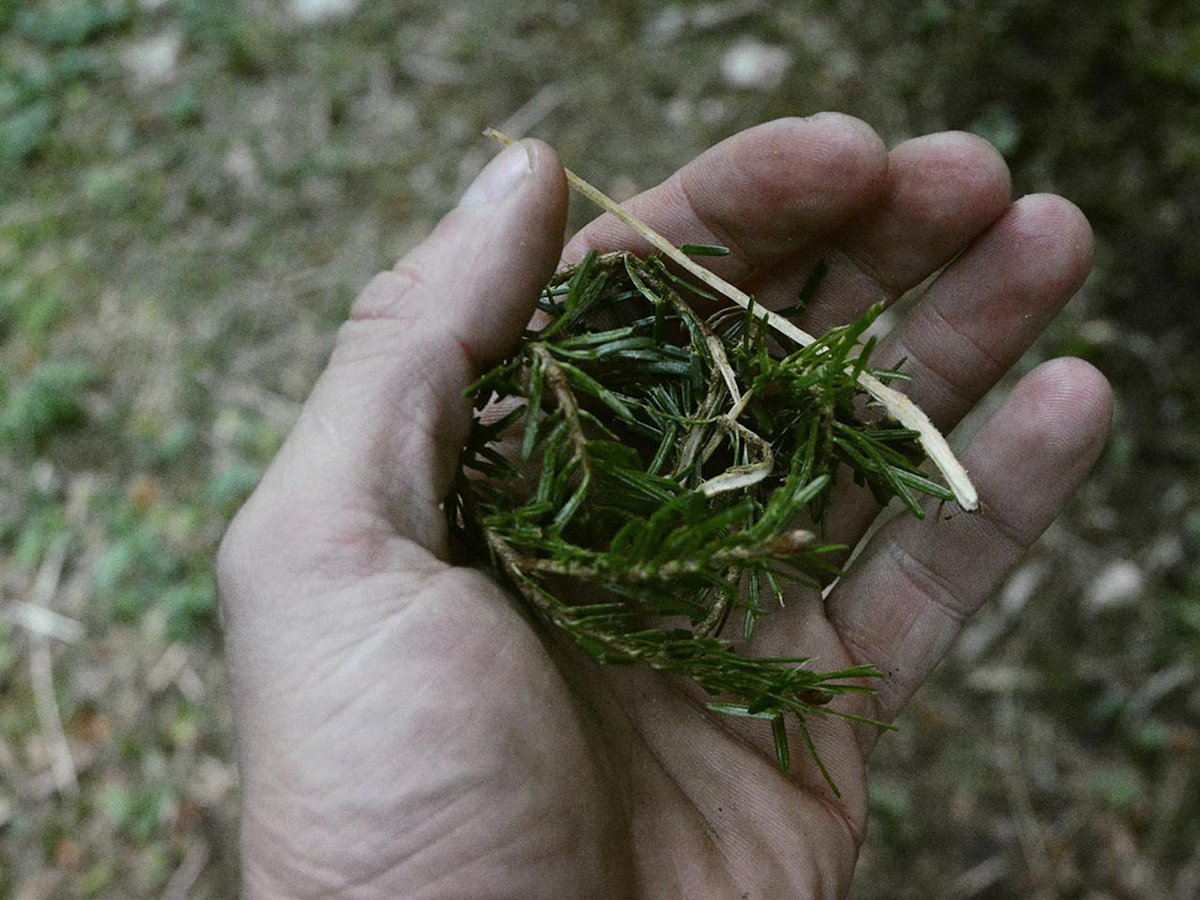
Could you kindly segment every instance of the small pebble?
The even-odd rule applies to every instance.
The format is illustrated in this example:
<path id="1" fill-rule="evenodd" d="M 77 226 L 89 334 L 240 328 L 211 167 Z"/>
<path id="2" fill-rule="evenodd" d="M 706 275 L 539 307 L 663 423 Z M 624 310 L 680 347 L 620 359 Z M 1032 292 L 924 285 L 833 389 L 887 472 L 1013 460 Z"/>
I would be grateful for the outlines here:
<path id="1" fill-rule="evenodd" d="M 168 32 L 136 43 L 126 49 L 122 57 L 126 69 L 138 87 L 147 87 L 171 83 L 177 76 L 179 55 L 182 47 L 182 38 L 178 32 Z"/>
<path id="2" fill-rule="evenodd" d="M 1084 607 L 1087 612 L 1095 614 L 1130 606 L 1142 592 L 1145 582 L 1142 570 L 1133 562 L 1126 560 L 1119 560 L 1108 564 L 1091 582 L 1084 592 Z"/>
<path id="3" fill-rule="evenodd" d="M 333 20 L 347 16 L 354 12 L 359 7 L 359 0 L 291 0 L 290 9 L 294 18 L 301 22 L 308 24 Z"/>
<path id="4" fill-rule="evenodd" d="M 740 40 L 725 53 L 720 62 L 721 73 L 726 83 L 735 88 L 764 91 L 773 90 L 779 86 L 792 63 L 792 54 L 784 47 L 766 44 L 751 38 Z"/>

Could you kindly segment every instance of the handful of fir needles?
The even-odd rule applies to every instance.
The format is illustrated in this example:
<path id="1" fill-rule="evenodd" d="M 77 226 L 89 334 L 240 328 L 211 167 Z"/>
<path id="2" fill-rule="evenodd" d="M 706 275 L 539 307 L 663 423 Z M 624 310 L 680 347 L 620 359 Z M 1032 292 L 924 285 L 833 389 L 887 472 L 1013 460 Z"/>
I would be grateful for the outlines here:
<path id="1" fill-rule="evenodd" d="M 827 706 L 838 694 L 870 692 L 863 681 L 879 674 L 871 665 L 830 672 L 814 671 L 806 658 L 762 658 L 739 652 L 767 611 L 783 602 L 786 581 L 817 585 L 838 573 L 832 555 L 844 549 L 819 538 L 836 476 L 843 468 L 884 502 L 895 496 L 920 517 L 919 493 L 973 507 L 973 490 L 957 462 L 939 465 L 957 491 L 930 479 L 918 467 L 935 434 L 943 460 L 950 453 L 923 414 L 886 384 L 902 375 L 869 367 L 875 339 L 862 339 L 881 307 L 817 339 L 778 327 L 778 317 L 730 295 L 733 287 L 703 279 L 735 302 L 704 318 L 689 301 L 720 298 L 678 274 L 659 256 L 593 255 L 555 275 L 539 300 L 541 327 L 526 332 L 514 353 L 470 388 L 477 414 L 466 444 L 455 494 L 447 503 L 448 517 L 464 543 L 490 562 L 493 572 L 522 596 L 536 616 L 603 664 L 638 664 L 690 679 L 710 697 L 714 713 L 767 720 L 773 731 L 778 764 L 786 771 L 790 754 L 784 716 L 791 715 L 820 768 L 805 722 L 811 715 L 849 715 Z M 718 247 L 667 247 L 671 259 L 698 270 L 686 256 L 727 252 Z M 916 420 L 917 428 L 898 426 L 883 415 L 864 415 L 865 398 L 881 403 L 892 418 Z M 802 302 L 814 293 L 822 272 L 820 266 L 801 293 Z M 478 413 L 489 408 L 509 411 L 489 421 Z M 583 586 L 592 601 L 577 601 Z"/>

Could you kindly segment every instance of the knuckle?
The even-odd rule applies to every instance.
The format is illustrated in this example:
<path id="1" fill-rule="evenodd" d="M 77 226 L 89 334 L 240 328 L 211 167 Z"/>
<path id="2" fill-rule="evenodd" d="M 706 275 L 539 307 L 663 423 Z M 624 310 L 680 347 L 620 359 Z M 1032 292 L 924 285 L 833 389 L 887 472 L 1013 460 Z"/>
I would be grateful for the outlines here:
<path id="1" fill-rule="evenodd" d="M 248 569 L 249 549 L 254 542 L 255 526 L 251 520 L 249 501 L 236 514 L 227 527 L 218 546 L 215 565 L 219 594 L 224 598 L 230 590 L 243 581 Z"/>
<path id="2" fill-rule="evenodd" d="M 421 266 L 403 259 L 392 270 L 378 273 L 369 283 L 352 304 L 350 315 L 351 321 L 393 320 L 407 318 L 404 314 L 407 300 L 425 284 L 425 276 Z"/>
<path id="3" fill-rule="evenodd" d="M 230 607 L 242 604 L 259 589 L 265 571 L 279 568 L 281 538 L 289 533 L 294 515 L 292 510 L 278 508 L 277 504 L 266 501 L 261 484 L 237 512 L 229 523 L 218 545 L 214 563 L 217 591 L 222 621 L 227 623 Z"/>
<path id="4" fill-rule="evenodd" d="M 901 581 L 902 589 L 909 593 L 911 599 L 935 610 L 959 628 L 964 624 L 971 610 L 964 608 L 961 587 L 943 574 L 935 566 L 898 542 L 893 542 L 888 549 L 895 563 L 895 571 Z"/>
<path id="5" fill-rule="evenodd" d="M 424 331 L 428 323 L 423 307 L 415 298 L 427 282 L 422 266 L 402 260 L 395 269 L 377 274 L 352 304 L 348 319 L 339 330 L 332 359 L 332 364 L 356 363 L 394 355 L 397 339 L 408 340 L 415 333 Z"/>

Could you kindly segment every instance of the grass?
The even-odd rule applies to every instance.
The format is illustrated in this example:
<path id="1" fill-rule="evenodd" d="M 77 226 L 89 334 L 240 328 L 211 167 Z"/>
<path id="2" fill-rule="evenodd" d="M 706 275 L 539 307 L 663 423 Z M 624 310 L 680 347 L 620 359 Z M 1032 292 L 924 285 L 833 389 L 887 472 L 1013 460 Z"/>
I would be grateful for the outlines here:
<path id="1" fill-rule="evenodd" d="M 542 4 L 363 3 L 351 17 L 310 25 L 295 20 L 288 4 L 252 5 L 223 0 L 0 2 L 0 755 L 0 894 L 28 897 L 229 896 L 235 881 L 236 783 L 210 561 L 225 522 L 268 462 L 322 364 L 354 290 L 427 231 L 492 151 L 477 135 L 486 124 L 533 129 L 613 195 L 651 184 L 719 137 L 768 117 L 837 108 L 868 118 L 891 141 L 940 127 L 970 128 L 992 139 L 1010 159 L 1018 191 L 1057 189 L 1081 203 L 1098 229 L 1098 274 L 1025 362 L 1067 351 L 1099 363 L 1119 388 L 1118 430 L 1095 477 L 881 746 L 858 897 L 1189 896 L 1199 882 L 1200 634 L 1200 420 L 1195 197 L 1200 196 L 1200 23 L 1184 4 L 1123 2 L 1093 9 L 1038 1 L 886 7 L 842 0 L 811 0 L 779 11 L 751 4 Z M 787 48 L 792 62 L 772 91 L 730 87 L 720 76 L 721 57 L 738 35 Z M 153 70 L 155 47 L 170 64 Z"/>

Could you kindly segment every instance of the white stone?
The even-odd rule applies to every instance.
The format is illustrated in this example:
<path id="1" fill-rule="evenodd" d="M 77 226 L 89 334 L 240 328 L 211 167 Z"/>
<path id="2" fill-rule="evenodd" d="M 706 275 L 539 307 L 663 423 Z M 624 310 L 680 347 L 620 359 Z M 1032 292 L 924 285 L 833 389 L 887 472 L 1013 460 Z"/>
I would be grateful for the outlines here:
<path id="1" fill-rule="evenodd" d="M 178 32 L 170 31 L 150 38 L 140 41 L 127 48 L 122 56 L 123 64 L 137 86 L 146 87 L 170 83 L 176 79 L 178 62 L 182 46 L 182 38 Z"/>
<path id="2" fill-rule="evenodd" d="M 688 18 L 686 12 L 677 4 L 672 4 L 662 9 L 648 22 L 643 31 L 643 38 L 647 46 L 654 48 L 664 47 L 674 41 L 682 35 L 687 25 Z"/>
<path id="3" fill-rule="evenodd" d="M 350 15 L 358 8 L 360 0 L 291 0 L 290 9 L 294 18 L 305 23 L 314 23 L 332 20 Z"/>
<path id="4" fill-rule="evenodd" d="M 784 47 L 766 44 L 752 38 L 744 38 L 735 43 L 723 56 L 720 63 L 721 74 L 728 85 L 737 88 L 765 91 L 773 90 L 779 86 L 792 63 L 793 57 L 790 51 Z"/>
<path id="5" fill-rule="evenodd" d="M 1128 560 L 1117 560 L 1104 567 L 1088 586 L 1084 595 L 1084 604 L 1087 611 L 1094 614 L 1130 606 L 1137 598 L 1145 586 L 1145 578 L 1140 567 Z"/>
<path id="6" fill-rule="evenodd" d="M 693 104 L 687 97 L 674 97 L 667 105 L 664 110 L 664 119 L 672 126 L 678 128 L 687 125 L 693 117 Z"/>
<path id="7" fill-rule="evenodd" d="M 1001 592 L 999 605 L 1006 618 L 1013 618 L 1021 612 L 1050 573 L 1050 567 L 1045 561 L 1035 560 L 1024 565 L 1013 573 Z"/>
<path id="8" fill-rule="evenodd" d="M 236 182 L 243 193 L 249 195 L 256 193 L 261 185 L 261 181 L 258 163 L 251 147 L 244 141 L 239 140 L 232 145 L 226 154 L 223 164 L 224 172 Z"/>

